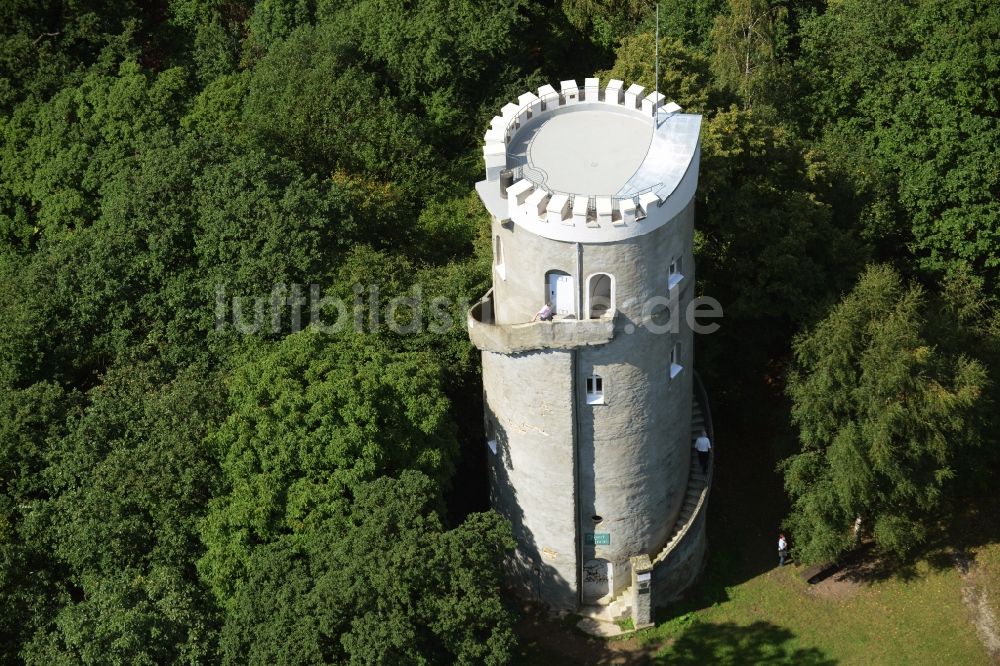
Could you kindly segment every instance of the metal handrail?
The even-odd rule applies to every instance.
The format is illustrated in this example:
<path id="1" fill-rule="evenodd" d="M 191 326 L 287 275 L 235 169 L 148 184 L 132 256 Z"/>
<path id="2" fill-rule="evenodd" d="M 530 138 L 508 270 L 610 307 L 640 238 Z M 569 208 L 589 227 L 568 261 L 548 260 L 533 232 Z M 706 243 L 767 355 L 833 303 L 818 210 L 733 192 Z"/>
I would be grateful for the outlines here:
<path id="1" fill-rule="evenodd" d="M 699 401 L 703 409 L 705 420 L 706 430 L 712 442 L 712 447 L 715 448 L 715 438 L 713 422 L 709 403 L 707 393 L 699 375 L 696 371 L 693 371 L 695 389 L 698 395 Z"/>
<path id="2" fill-rule="evenodd" d="M 644 194 L 656 191 L 662 187 L 663 183 L 659 182 L 641 189 L 627 196 L 607 195 L 587 195 L 561 190 L 547 186 L 547 174 L 542 170 L 531 165 L 521 164 L 509 169 L 513 176 L 515 182 L 522 179 L 531 182 L 535 187 L 543 189 L 551 194 L 561 194 L 569 197 L 571 207 L 577 196 L 588 196 L 588 209 L 596 209 L 596 198 L 606 196 L 611 198 L 614 205 L 626 200 L 631 200 L 638 208 L 640 197 Z M 532 178 L 527 171 L 536 171 L 544 174 L 544 178 Z"/>

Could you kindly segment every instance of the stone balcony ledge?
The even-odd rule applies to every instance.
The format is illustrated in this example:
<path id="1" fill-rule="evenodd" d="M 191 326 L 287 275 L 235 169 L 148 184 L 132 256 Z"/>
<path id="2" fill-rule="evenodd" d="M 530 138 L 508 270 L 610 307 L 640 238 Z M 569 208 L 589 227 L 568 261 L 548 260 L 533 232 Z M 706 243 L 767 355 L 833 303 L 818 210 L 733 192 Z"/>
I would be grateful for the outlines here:
<path id="1" fill-rule="evenodd" d="M 568 350 L 582 347 L 606 344 L 614 338 L 615 312 L 609 312 L 599 319 L 556 318 L 551 321 L 538 321 L 507 325 L 495 324 L 493 318 L 493 293 L 492 289 L 468 311 L 467 324 L 470 338 L 478 350 L 506 354 L 550 349 L 557 350 Z"/>

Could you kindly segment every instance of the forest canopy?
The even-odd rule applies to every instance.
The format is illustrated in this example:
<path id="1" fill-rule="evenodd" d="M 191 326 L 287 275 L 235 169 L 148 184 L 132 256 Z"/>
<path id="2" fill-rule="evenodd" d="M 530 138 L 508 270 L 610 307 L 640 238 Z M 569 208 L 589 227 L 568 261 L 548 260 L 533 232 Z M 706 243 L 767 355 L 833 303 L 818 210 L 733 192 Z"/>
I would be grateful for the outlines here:
<path id="1" fill-rule="evenodd" d="M 167 0 L 158 4 L 120 0 L 7 0 L 0 8 L 0 656 L 7 663 L 508 663 L 514 654 L 513 612 L 502 596 L 501 558 L 514 546 L 509 526 L 488 509 L 476 457 L 484 455 L 478 361 L 465 333 L 462 305 L 483 296 L 490 282 L 489 219 L 472 190 L 481 173 L 481 134 L 502 104 L 543 83 L 595 75 L 654 84 L 652 5 L 614 0 L 511 1 L 451 0 Z M 1000 294 L 1000 6 L 987 0 L 663 1 L 658 89 L 704 119 L 696 218 L 699 289 L 723 302 L 727 320 L 719 333 L 698 342 L 699 366 L 721 405 L 738 405 L 760 380 L 789 365 L 789 397 L 802 445 L 782 466 L 794 508 L 789 525 L 805 559 L 833 558 L 850 546 L 857 516 L 886 550 L 906 556 L 958 494 L 987 483 L 996 465 L 996 429 L 984 415 L 996 398 Z M 376 315 L 421 291 L 450 303 L 401 307 L 400 327 L 380 325 Z M 336 298 L 347 304 L 349 325 L 332 333 L 308 324 L 337 316 Z M 889 399 L 893 410 L 875 415 L 865 405 Z"/>

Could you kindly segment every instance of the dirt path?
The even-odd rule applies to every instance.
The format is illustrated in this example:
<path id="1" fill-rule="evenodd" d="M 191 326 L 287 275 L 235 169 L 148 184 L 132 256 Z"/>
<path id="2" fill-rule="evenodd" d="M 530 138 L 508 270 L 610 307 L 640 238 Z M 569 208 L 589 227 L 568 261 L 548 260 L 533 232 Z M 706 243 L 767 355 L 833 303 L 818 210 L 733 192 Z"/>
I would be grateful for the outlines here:
<path id="1" fill-rule="evenodd" d="M 543 611 L 525 604 L 520 610 L 516 631 L 523 647 L 527 647 L 536 657 L 532 664 L 545 662 L 547 666 L 615 666 L 619 665 L 640 666 L 652 663 L 653 655 L 660 646 L 641 646 L 634 638 L 610 641 L 586 636 L 567 623 L 547 617 Z"/>
<path id="2" fill-rule="evenodd" d="M 979 585 L 978 580 L 979 573 L 972 558 L 967 551 L 955 551 L 953 555 L 956 565 L 962 577 L 962 599 L 969 612 L 978 636 L 989 654 L 993 663 L 1000 664 L 1000 625 L 989 603 L 985 590 Z"/>

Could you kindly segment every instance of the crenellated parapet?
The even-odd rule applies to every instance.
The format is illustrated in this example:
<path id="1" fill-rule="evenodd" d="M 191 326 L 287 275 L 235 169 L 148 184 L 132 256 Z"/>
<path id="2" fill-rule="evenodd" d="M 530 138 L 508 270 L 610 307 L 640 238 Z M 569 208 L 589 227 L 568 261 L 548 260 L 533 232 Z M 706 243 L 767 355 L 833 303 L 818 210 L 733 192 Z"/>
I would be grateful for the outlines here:
<path id="1" fill-rule="evenodd" d="M 587 78 L 581 88 L 574 79 L 560 82 L 559 92 L 547 84 L 503 106 L 484 135 L 483 153 L 487 178 L 476 186 L 491 213 L 501 220 L 508 219 L 546 238 L 582 242 L 606 242 L 643 234 L 669 221 L 688 205 L 696 190 L 699 156 L 700 115 L 683 114 L 676 103 L 667 103 L 664 96 L 634 83 L 626 89 L 622 80 L 613 79 L 602 89 L 597 78 Z"/>

